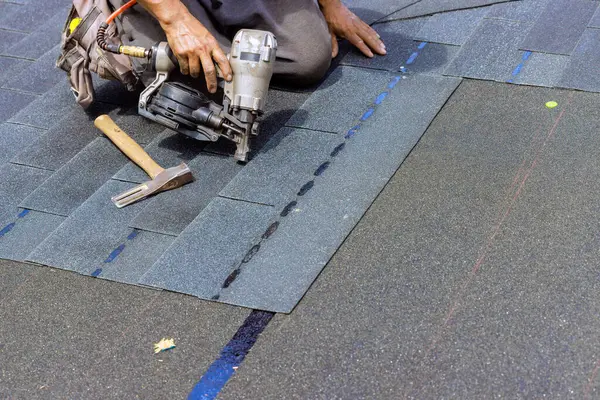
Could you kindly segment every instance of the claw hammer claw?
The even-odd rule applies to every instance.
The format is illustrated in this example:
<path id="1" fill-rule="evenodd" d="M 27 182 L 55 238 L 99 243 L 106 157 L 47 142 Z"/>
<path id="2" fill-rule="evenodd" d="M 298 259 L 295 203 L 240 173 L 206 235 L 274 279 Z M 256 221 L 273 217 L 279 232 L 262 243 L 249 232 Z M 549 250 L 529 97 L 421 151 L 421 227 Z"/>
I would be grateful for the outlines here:
<path id="1" fill-rule="evenodd" d="M 165 169 L 159 165 L 147 154 L 145 150 L 115 124 L 113 120 L 107 115 L 102 115 L 95 119 L 94 124 L 99 129 L 129 158 L 146 172 L 150 176 L 151 180 L 143 183 L 110 199 L 117 207 L 121 208 L 145 198 L 149 196 L 160 192 L 177 188 L 194 180 L 191 171 L 187 165 L 183 163 L 177 166 L 171 168 Z"/>

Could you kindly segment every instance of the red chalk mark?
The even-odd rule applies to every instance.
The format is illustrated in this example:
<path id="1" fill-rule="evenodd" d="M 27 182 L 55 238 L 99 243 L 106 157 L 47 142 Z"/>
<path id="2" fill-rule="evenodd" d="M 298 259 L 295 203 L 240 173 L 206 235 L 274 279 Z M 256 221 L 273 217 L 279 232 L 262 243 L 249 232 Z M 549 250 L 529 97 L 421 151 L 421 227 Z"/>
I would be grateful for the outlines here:
<path id="1" fill-rule="evenodd" d="M 504 211 L 500 220 L 495 226 L 490 236 L 485 244 L 480 251 L 479 256 L 465 281 L 461 286 L 445 318 L 424 354 L 426 359 L 446 332 L 446 328 L 459 307 L 462 299 L 467 289 L 480 269 L 486 258 L 489 250 L 502 227 L 505 220 L 509 216 L 525 185 L 531 173 L 536 166 L 547 144 L 553 137 L 559 124 L 572 101 L 574 94 L 572 91 L 567 103 L 557 117 L 547 134 L 544 140 L 539 146 L 535 152 L 534 158 L 521 180 L 518 188 Z M 508 193 L 510 195 L 522 172 L 522 168 L 526 162 L 525 158 L 520 169 L 519 168 Z M 593 378 L 597 375 L 600 369 L 600 359 L 594 371 Z M 533 138 L 531 144 L 535 142 L 538 136 L 537 132 Z M 406 398 L 409 393 L 405 392 L 403 397 Z"/>
<path id="2" fill-rule="evenodd" d="M 588 382 L 584 390 L 584 399 L 589 399 L 589 398 L 593 384 L 597 377 L 600 370 L 600 358 L 596 363 L 594 368 L 589 378 L 588 377 Z"/>

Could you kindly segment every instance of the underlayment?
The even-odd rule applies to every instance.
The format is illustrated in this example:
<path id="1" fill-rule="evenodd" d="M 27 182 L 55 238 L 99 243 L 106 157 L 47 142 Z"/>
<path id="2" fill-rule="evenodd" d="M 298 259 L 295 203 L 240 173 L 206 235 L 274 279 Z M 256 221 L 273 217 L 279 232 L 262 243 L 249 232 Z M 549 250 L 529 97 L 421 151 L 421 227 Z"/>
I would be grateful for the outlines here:
<path id="1" fill-rule="evenodd" d="M 246 167 L 231 160 L 231 143 L 201 143 L 172 132 L 135 115 L 135 93 L 127 93 L 114 82 L 95 80 L 98 102 L 87 114 L 74 104 L 62 71 L 50 68 L 59 48 L 45 37 L 57 32 L 52 22 L 63 18 L 69 2 L 54 0 L 38 15 L 31 4 L 0 3 L 6 11 L 0 19 L 0 33 L 13 34 L 14 43 L 0 49 L 0 63 L 11 70 L 0 75 L 0 144 L 7 150 L 1 155 L 2 167 L 11 169 L 15 181 L 24 180 L 31 171 L 42 171 L 45 179 L 33 183 L 26 194 L 10 187 L 2 197 L 0 257 L 34 262 L 107 279 L 177 290 L 204 298 L 269 310 L 290 312 L 428 126 L 463 77 L 531 85 L 600 91 L 600 84 L 593 69 L 600 46 L 593 16 L 599 3 L 582 0 L 570 3 L 569 26 L 557 26 L 558 40 L 545 21 L 560 4 L 537 0 L 512 2 L 462 1 L 348 2 L 349 6 L 370 21 L 393 20 L 374 25 L 388 45 L 389 55 L 368 60 L 353 49 L 340 57 L 339 63 L 321 84 L 304 92 L 281 88 L 271 91 L 261 133 Z M 110 197 L 148 179 L 143 172 L 125 159 L 92 124 L 94 117 L 107 112 L 165 168 L 186 162 L 197 176 L 194 183 L 118 211 L 111 203 Z M 25 58 L 16 60 L 13 51 L 19 43 L 40 42 Z M 12 17 L 26 18 L 28 25 L 13 21 Z M 281 266 L 294 270 L 294 279 Z M 525 45 L 535 39 L 536 48 Z"/>
<path id="2" fill-rule="evenodd" d="M 237 330 L 249 313 L 246 309 L 201 301 L 193 297 L 89 278 L 73 273 L 0 260 L 0 322 L 0 399 L 57 399 L 61 398 L 110 399 L 185 399 L 191 389 Z M 155 355 L 152 346 L 164 337 L 173 338 L 177 347 L 173 350 Z"/>
<path id="3" fill-rule="evenodd" d="M 600 94 L 596 94 L 464 80 L 400 168 L 291 315 L 277 315 L 219 398 L 225 399 L 438 398 L 480 399 L 489 398 L 598 398 L 600 383 L 594 374 L 598 361 L 600 318 L 598 266 L 598 208 L 596 199 L 600 189 L 600 146 L 596 137 L 600 119 Z M 554 99 L 559 105 L 550 111 L 544 103 Z"/>

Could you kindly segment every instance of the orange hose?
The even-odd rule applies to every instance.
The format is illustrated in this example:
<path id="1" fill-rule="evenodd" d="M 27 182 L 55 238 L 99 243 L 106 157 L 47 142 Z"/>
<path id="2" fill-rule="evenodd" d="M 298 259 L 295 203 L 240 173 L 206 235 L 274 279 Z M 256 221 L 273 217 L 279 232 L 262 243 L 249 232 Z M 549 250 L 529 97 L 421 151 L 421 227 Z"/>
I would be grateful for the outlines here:
<path id="1" fill-rule="evenodd" d="M 110 24 L 117 17 L 125 11 L 137 3 L 137 0 L 130 0 L 125 4 L 118 9 L 109 16 L 106 21 L 106 24 Z"/>

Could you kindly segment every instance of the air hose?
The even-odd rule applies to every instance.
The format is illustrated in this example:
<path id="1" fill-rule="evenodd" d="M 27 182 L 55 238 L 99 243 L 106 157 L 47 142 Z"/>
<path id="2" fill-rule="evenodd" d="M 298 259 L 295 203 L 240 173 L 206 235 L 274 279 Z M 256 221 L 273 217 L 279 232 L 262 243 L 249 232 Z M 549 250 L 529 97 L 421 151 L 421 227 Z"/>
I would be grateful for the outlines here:
<path id="1" fill-rule="evenodd" d="M 116 44 L 108 43 L 105 38 L 107 29 L 114 19 L 120 15 L 125 11 L 137 3 L 137 0 L 130 0 L 111 14 L 106 21 L 102 23 L 98 29 L 97 36 L 97 42 L 99 47 L 103 50 L 117 54 L 123 54 L 134 57 L 141 58 L 150 58 L 153 50 L 137 46 L 125 46 Z"/>

